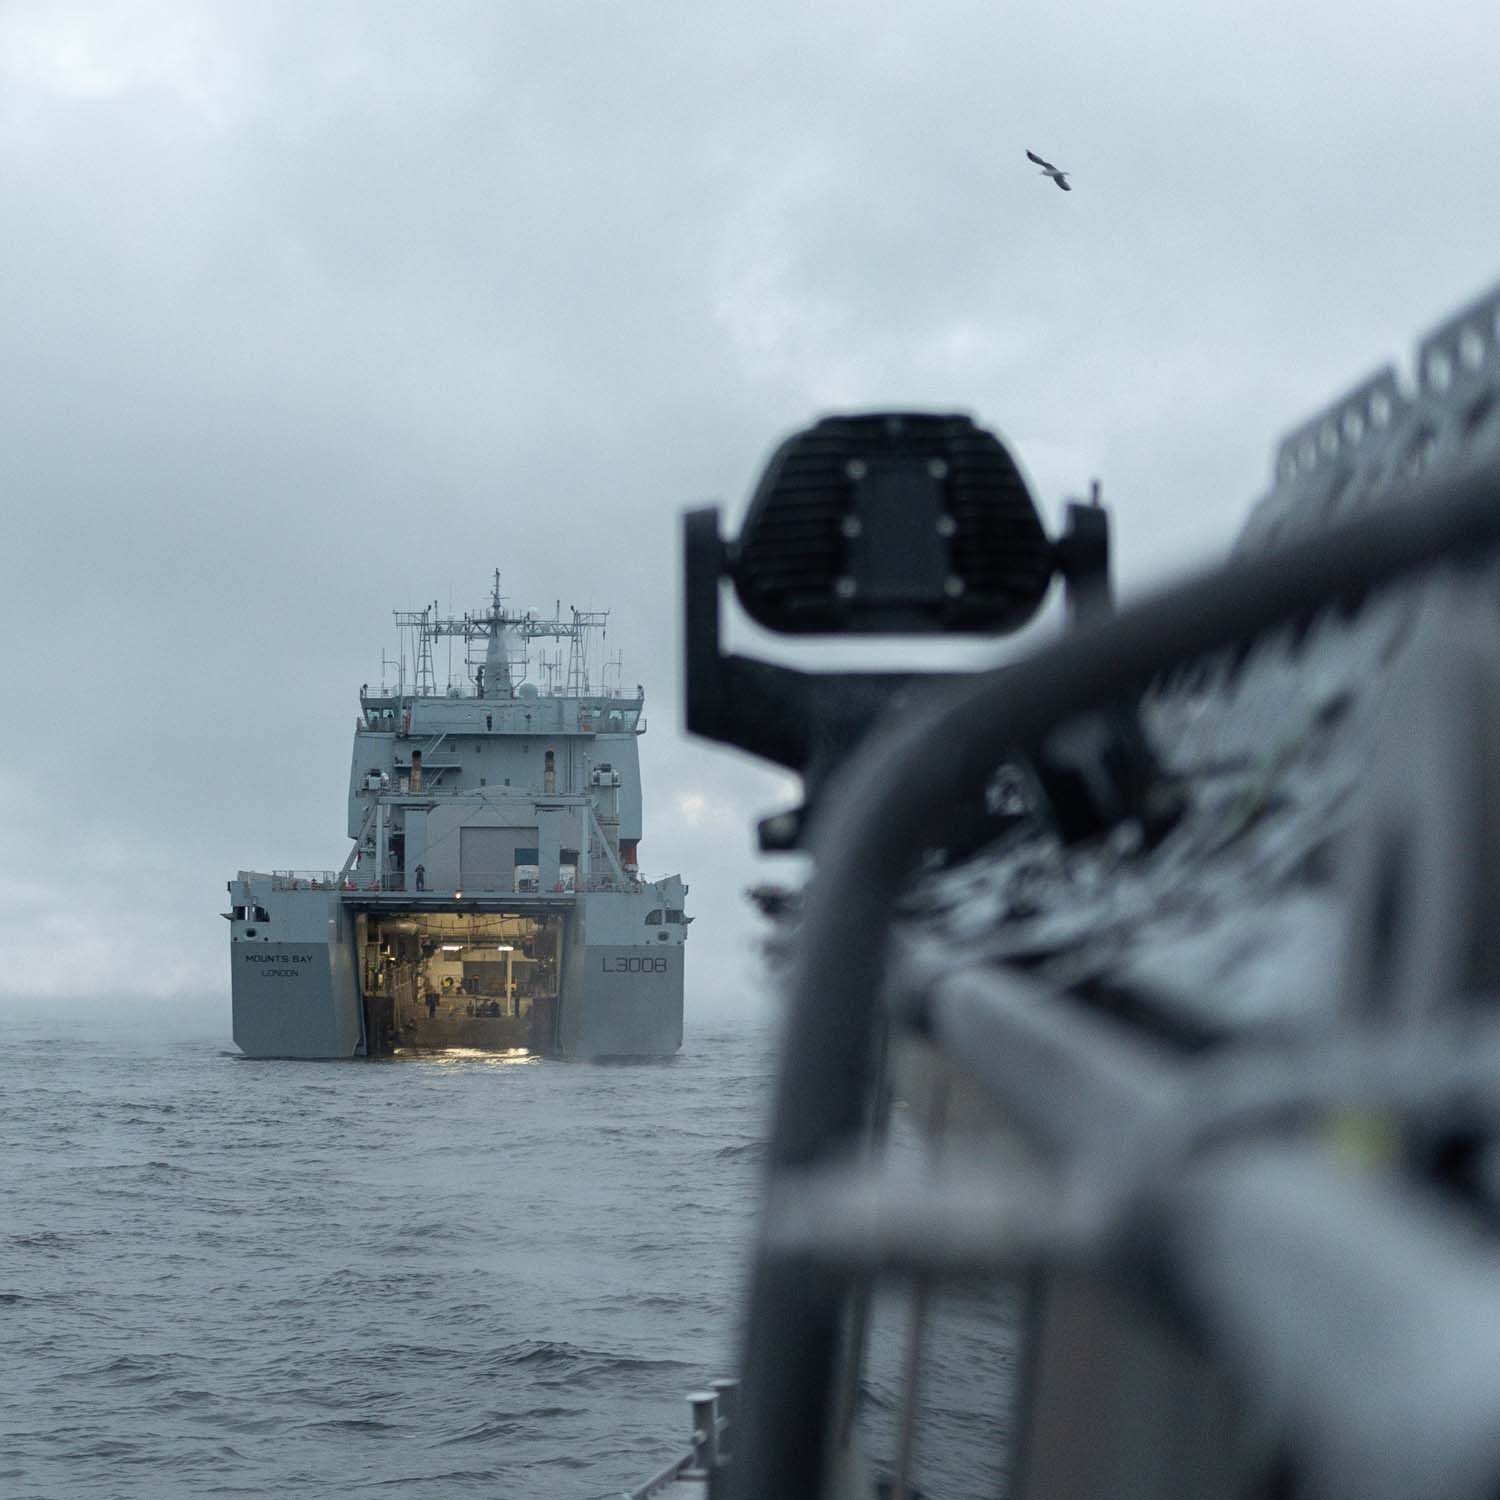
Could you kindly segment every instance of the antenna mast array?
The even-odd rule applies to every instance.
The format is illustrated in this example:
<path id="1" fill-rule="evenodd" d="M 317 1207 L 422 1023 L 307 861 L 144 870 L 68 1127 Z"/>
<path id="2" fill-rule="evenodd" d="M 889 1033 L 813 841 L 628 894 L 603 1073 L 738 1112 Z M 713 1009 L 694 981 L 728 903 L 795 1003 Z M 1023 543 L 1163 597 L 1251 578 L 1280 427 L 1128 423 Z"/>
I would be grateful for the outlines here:
<path id="1" fill-rule="evenodd" d="M 411 632 L 416 696 L 437 695 L 432 645 L 439 638 L 463 640 L 465 665 L 470 681 L 475 681 L 490 641 L 508 632 L 525 646 L 537 638 L 568 642 L 566 670 L 561 695 L 583 697 L 592 693 L 588 662 L 589 632 L 597 630 L 605 637 L 609 612 L 581 610 L 570 606 L 569 617 L 563 618 L 559 599 L 552 619 L 539 619 L 534 612 L 512 613 L 500 593 L 500 574 L 495 570 L 489 608 L 482 612 L 466 612 L 461 616 L 438 616 L 436 601 L 418 611 L 393 611 L 402 642 L 399 690 L 404 694 L 406 632 Z M 558 676 L 564 672 L 560 652 L 552 657 L 542 654 L 539 663 L 549 695 L 558 693 Z M 508 658 L 512 680 L 518 683 L 526 678 L 530 655 L 524 648 L 519 658 Z"/>

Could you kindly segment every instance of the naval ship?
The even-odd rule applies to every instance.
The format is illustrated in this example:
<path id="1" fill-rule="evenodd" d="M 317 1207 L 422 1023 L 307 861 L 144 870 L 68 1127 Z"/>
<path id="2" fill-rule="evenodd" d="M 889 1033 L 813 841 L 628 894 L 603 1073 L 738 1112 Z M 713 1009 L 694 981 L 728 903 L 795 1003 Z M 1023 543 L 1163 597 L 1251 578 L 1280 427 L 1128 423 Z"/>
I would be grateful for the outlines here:
<path id="1" fill-rule="evenodd" d="M 618 661 L 601 663 L 596 682 L 589 654 L 605 638 L 607 612 L 556 608 L 551 619 L 507 608 L 496 571 L 489 605 L 478 612 L 440 616 L 436 605 L 394 613 L 401 641 L 393 684 L 360 690 L 348 792 L 349 854 L 340 870 L 240 871 L 228 885 L 234 1041 L 247 1057 L 331 1059 L 465 1048 L 579 1059 L 669 1056 L 682 1045 L 687 886 L 678 875 L 646 881 L 636 864 L 643 818 L 637 742 L 646 729 L 643 688 L 621 692 Z M 447 681 L 440 683 L 434 660 L 447 652 Z M 529 681 L 531 647 L 538 642 L 538 677 Z"/>

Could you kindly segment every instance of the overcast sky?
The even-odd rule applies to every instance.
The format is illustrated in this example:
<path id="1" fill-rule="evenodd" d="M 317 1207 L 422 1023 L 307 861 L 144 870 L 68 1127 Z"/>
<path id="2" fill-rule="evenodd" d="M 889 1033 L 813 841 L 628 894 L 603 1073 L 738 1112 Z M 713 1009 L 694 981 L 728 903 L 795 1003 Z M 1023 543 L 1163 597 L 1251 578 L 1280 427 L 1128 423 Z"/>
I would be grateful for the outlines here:
<path id="1" fill-rule="evenodd" d="M 495 566 L 514 605 L 611 608 L 610 646 L 648 691 L 643 868 L 691 882 L 690 1008 L 765 1005 L 741 888 L 772 873 L 751 860 L 750 821 L 788 798 L 789 782 L 679 733 L 678 523 L 683 509 L 717 500 L 737 519 L 764 456 L 784 432 L 832 409 L 902 405 L 966 410 L 1003 433 L 1029 473 L 1048 522 L 1096 476 L 1114 513 L 1121 581 L 1134 590 L 1219 555 L 1265 482 L 1274 438 L 1500 276 L 1499 10 L 1481 5 L 914 1 L 534 0 L 530 3 L 32 4 L 0 0 L 0 552 L 8 730 L 0 744 L 0 1005 L 81 1004 L 228 1024 L 225 882 L 238 868 L 338 867 L 357 688 L 396 644 L 389 611 L 436 599 L 459 610 L 481 603 Z M 1024 159 L 1030 147 L 1073 173 L 1063 195 Z"/>

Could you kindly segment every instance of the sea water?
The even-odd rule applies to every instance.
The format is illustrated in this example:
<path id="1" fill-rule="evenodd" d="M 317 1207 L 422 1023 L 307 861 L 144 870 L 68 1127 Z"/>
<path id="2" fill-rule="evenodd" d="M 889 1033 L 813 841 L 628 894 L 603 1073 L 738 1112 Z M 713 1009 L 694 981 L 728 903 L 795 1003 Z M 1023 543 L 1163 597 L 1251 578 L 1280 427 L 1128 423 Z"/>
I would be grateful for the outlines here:
<path id="1" fill-rule="evenodd" d="M 378 1496 L 439 1500 L 476 1496 L 576 1500 L 619 1495 L 688 1449 L 687 1392 L 733 1370 L 748 1259 L 761 1189 L 777 1039 L 771 1021 L 697 1023 L 673 1061 L 595 1066 L 477 1055 L 326 1064 L 242 1060 L 215 1038 L 157 1035 L 142 1017 L 111 1021 L 12 1024 L 0 1054 L 0 1491 L 5 1497 Z M 937 1494 L 993 1494 L 1000 1483 L 993 1403 L 1010 1354 L 963 1326 L 954 1352 L 937 1357 L 925 1394 L 940 1441 Z M 900 1302 L 890 1331 L 879 1329 L 867 1400 L 877 1431 L 896 1400 Z M 956 1456 L 950 1442 L 979 1434 L 979 1458 Z"/>

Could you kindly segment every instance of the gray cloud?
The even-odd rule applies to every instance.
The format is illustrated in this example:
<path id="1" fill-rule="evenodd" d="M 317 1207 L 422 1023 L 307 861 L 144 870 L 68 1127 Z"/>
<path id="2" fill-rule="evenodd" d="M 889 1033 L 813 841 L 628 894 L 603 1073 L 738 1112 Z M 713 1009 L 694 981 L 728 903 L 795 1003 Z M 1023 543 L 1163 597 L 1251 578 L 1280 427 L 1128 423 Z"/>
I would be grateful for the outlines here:
<path id="1" fill-rule="evenodd" d="M 735 510 L 778 435 L 832 405 L 906 403 L 971 409 L 1014 441 L 1049 513 L 1098 474 L 1115 509 L 1124 579 L 1137 587 L 1221 548 L 1263 480 L 1271 438 L 1497 274 L 1500 206 L 1486 190 L 1500 144 L 1491 73 L 1500 21 L 1477 8 L 1435 21 L 1418 5 L 1190 6 L 613 3 L 524 5 L 11 5 L 0 16 L 0 361 L 0 480 L 10 521 L 1 569 L 14 729 L 0 755 L 10 838 L 3 932 L 12 994 L 222 992 L 221 882 L 241 865 L 337 865 L 354 688 L 376 676 L 393 606 L 476 603 L 495 565 L 517 603 L 612 606 L 611 644 L 648 691 L 646 867 L 693 881 L 698 994 L 758 994 L 738 888 L 753 878 L 747 823 L 786 789 L 740 757 L 687 742 L 677 730 L 677 514 L 711 496 Z M 1027 146 L 1070 168 L 1076 191 L 1059 195 L 1024 160 Z"/>

